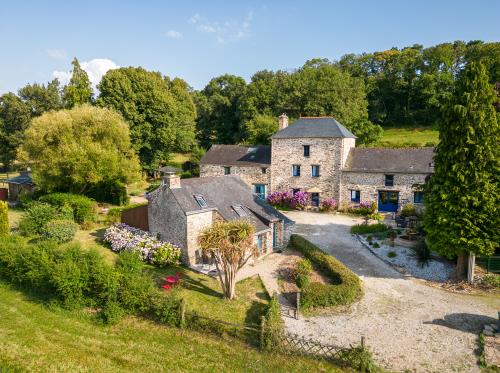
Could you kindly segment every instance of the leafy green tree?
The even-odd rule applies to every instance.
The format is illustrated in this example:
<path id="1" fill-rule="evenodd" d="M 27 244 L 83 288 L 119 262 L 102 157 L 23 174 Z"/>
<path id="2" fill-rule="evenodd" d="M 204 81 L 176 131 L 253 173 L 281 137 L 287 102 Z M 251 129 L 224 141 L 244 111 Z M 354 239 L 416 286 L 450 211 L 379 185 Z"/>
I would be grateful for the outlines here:
<path id="1" fill-rule="evenodd" d="M 424 224 L 427 235 L 426 240 L 430 249 L 450 258 L 458 256 L 457 275 L 463 277 L 466 266 L 466 258 L 468 253 L 479 255 L 492 255 L 500 245 L 500 213 L 499 204 L 500 167 L 499 146 L 500 124 L 498 114 L 494 107 L 495 93 L 488 81 L 487 70 L 481 63 L 469 63 L 461 75 L 452 99 L 446 108 L 443 122 L 440 128 L 440 141 L 437 147 L 434 161 L 435 173 L 425 187 L 425 207 Z"/>
<path id="2" fill-rule="evenodd" d="M 0 201 L 0 237 L 9 235 L 9 228 L 8 211 L 8 207 L 7 202 L 3 201 Z"/>
<path id="3" fill-rule="evenodd" d="M 255 117 L 245 122 L 246 134 L 247 132 L 246 141 L 248 144 L 259 145 L 271 145 L 271 136 L 278 131 L 278 121 L 277 117 L 266 115 L 257 114 Z"/>
<path id="4" fill-rule="evenodd" d="M 197 122 L 198 138 L 202 146 L 206 148 L 214 143 L 225 144 L 232 144 L 240 142 L 244 137 L 244 131 L 242 114 L 241 109 L 241 102 L 246 90 L 246 83 L 243 78 L 232 75 L 225 75 L 212 79 L 202 91 L 196 96 L 195 101 L 197 105 L 198 115 Z"/>
<path id="5" fill-rule="evenodd" d="M 87 74 L 81 67 L 79 61 L 75 57 L 72 62 L 73 68 L 71 77 L 70 81 L 67 86 L 64 87 L 63 93 L 65 105 L 67 108 L 71 108 L 77 105 L 92 103 L 93 93 L 91 83 Z"/>
<path id="6" fill-rule="evenodd" d="M 96 103 L 100 106 L 109 107 L 121 113 L 130 126 L 130 133 L 133 145 L 140 158 L 142 168 L 152 174 L 160 165 L 167 162 L 172 152 L 187 152 L 195 145 L 195 126 L 196 110 L 186 83 L 179 79 L 171 80 L 167 77 L 163 77 L 159 72 L 151 72 L 141 68 L 128 67 L 108 71 L 98 86 L 100 93 Z"/>
<path id="7" fill-rule="evenodd" d="M 140 179 L 138 159 L 131 146 L 128 126 L 118 113 L 110 109 L 93 107 L 88 105 L 80 105 L 70 110 L 52 111 L 34 119 L 25 134 L 25 140 L 19 151 L 19 160 L 32 167 L 34 180 L 40 188 L 48 192 L 59 191 L 83 194 L 96 185 L 110 181 L 118 181 L 124 183 L 129 183 Z"/>
<path id="8" fill-rule="evenodd" d="M 19 98 L 27 104 L 30 108 L 31 114 L 33 117 L 38 116 L 50 110 L 58 110 L 63 108 L 60 85 L 58 79 L 54 79 L 46 85 L 34 83 L 35 84 L 29 84 L 19 90 L 18 94 Z"/>
<path id="9" fill-rule="evenodd" d="M 30 122 L 31 118 L 31 111 L 29 106 L 13 93 L 8 93 L 0 96 L 0 160 L 5 168 L 9 169 L 12 165 L 15 159 L 18 148 L 23 141 L 24 133 Z"/>

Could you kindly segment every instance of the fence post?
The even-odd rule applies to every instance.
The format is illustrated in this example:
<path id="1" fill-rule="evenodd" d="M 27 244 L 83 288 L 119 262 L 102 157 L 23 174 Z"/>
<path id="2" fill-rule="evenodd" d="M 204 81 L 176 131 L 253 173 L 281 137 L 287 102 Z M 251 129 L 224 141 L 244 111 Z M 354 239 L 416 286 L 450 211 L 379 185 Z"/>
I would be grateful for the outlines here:
<path id="1" fill-rule="evenodd" d="M 361 336 L 361 347 L 364 348 L 365 348 L 365 337 L 363 336 Z"/>
<path id="2" fill-rule="evenodd" d="M 295 317 L 298 321 L 299 318 L 300 304 L 300 292 L 297 292 L 296 297 L 296 308 Z"/>
<path id="3" fill-rule="evenodd" d="M 266 320 L 265 316 L 261 316 L 261 320 L 260 337 L 260 346 L 261 350 L 264 350 L 265 348 L 265 324 Z"/>
<path id="4" fill-rule="evenodd" d="M 185 326 L 185 318 L 186 306 L 186 302 L 184 298 L 181 299 L 180 312 L 180 326 L 181 330 L 184 330 Z"/>

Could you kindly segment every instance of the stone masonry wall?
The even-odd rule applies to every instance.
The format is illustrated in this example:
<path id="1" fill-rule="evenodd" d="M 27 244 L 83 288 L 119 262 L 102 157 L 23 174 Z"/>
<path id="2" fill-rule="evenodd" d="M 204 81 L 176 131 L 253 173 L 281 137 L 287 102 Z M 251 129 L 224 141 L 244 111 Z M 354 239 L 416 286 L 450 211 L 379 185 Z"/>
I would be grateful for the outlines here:
<path id="1" fill-rule="evenodd" d="M 261 171 L 263 167 L 249 167 L 231 166 L 231 175 L 238 175 L 250 188 L 253 193 L 253 184 L 266 184 L 266 193 L 270 192 L 269 191 L 269 187 L 271 178 L 271 168 L 267 166 L 265 174 Z M 224 166 L 216 165 L 200 165 L 200 177 L 215 176 L 224 176 Z"/>
<path id="2" fill-rule="evenodd" d="M 196 253 L 199 249 L 198 239 L 200 234 L 205 228 L 209 227 L 213 224 L 215 217 L 215 211 L 209 211 L 207 212 L 197 213 L 195 214 L 187 215 L 187 240 L 186 251 L 187 257 L 185 263 L 188 265 L 192 265 L 196 264 Z"/>
<path id="3" fill-rule="evenodd" d="M 291 139 L 272 139 L 272 148 L 271 165 L 272 169 L 271 180 L 271 191 L 290 191 L 295 188 L 306 191 L 312 188 L 317 188 L 321 190 L 320 199 L 331 197 L 338 200 L 340 190 L 341 170 L 345 162 L 350 147 L 354 146 L 354 139 L 328 138 L 295 138 Z M 320 177 L 314 177 L 311 176 L 311 165 L 320 165 Z M 301 177 L 296 177 L 292 176 L 292 165 L 301 165 Z M 303 151 L 303 145 L 310 145 L 310 157 L 304 157 Z"/>
<path id="4" fill-rule="evenodd" d="M 341 194 L 340 203 L 350 203 L 350 190 L 360 190 L 361 195 L 360 198 L 361 201 L 378 202 L 378 191 L 399 191 L 399 208 L 408 203 L 413 203 L 413 193 L 415 189 L 412 185 L 419 184 L 424 184 L 427 174 L 412 174 L 394 173 L 394 187 L 385 186 L 385 173 L 369 173 L 347 172 L 343 171 L 342 175 Z"/>

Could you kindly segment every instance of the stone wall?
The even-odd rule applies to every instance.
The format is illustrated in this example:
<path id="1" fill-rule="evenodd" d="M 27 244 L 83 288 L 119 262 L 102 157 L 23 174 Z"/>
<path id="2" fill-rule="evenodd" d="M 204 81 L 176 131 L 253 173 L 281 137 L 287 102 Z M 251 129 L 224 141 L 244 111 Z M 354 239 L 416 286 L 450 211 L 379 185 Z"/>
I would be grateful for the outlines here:
<path id="1" fill-rule="evenodd" d="M 253 193 L 253 184 L 266 184 L 266 193 L 269 193 L 269 188 L 271 177 L 271 168 L 266 166 L 266 171 L 267 172 L 263 173 L 263 167 L 251 167 L 231 166 L 231 175 L 238 175 L 250 188 Z M 216 165 L 210 165 L 202 164 L 200 167 L 200 177 L 215 176 L 224 176 L 224 166 Z"/>
<path id="2" fill-rule="evenodd" d="M 213 215 L 217 214 L 213 211 L 206 212 L 198 213 L 195 214 L 187 215 L 187 234 L 186 257 L 185 264 L 190 265 L 196 264 L 197 251 L 200 250 L 198 240 L 200 233 L 206 228 L 212 226 L 213 223 L 216 217 Z M 199 257 L 201 257 L 201 252 L 199 252 Z"/>
<path id="3" fill-rule="evenodd" d="M 328 138 L 294 138 L 290 139 L 273 139 L 272 144 L 271 169 L 272 167 L 271 182 L 271 191 L 290 191 L 293 189 L 299 189 L 306 191 L 312 188 L 321 190 L 320 195 L 320 199 L 331 197 L 338 200 L 340 188 L 341 170 L 344 165 L 346 159 L 350 148 L 355 145 L 354 139 Z M 314 177 L 311 176 L 311 165 L 320 165 L 320 177 Z M 292 176 L 292 165 L 301 165 L 301 177 L 296 177 Z M 303 145 L 310 145 L 310 157 L 304 157 L 303 151 Z"/>
<path id="4" fill-rule="evenodd" d="M 179 206 L 170 190 L 165 186 L 160 190 L 155 192 L 148 204 L 148 219 L 149 229 L 152 234 L 159 235 L 160 239 L 168 241 L 178 245 L 182 248 L 186 248 L 187 241 L 186 238 L 186 217 L 184 212 Z M 183 259 L 185 255 L 183 251 Z"/>
<path id="5" fill-rule="evenodd" d="M 428 174 L 412 174 L 394 173 L 394 187 L 385 186 L 385 173 L 371 173 L 349 172 L 344 171 L 342 174 L 341 193 L 340 203 L 350 203 L 350 190 L 360 190 L 361 194 L 360 201 L 378 202 L 378 191 L 399 191 L 399 208 L 408 203 L 413 203 L 413 192 L 415 191 L 414 184 L 423 185 Z"/>

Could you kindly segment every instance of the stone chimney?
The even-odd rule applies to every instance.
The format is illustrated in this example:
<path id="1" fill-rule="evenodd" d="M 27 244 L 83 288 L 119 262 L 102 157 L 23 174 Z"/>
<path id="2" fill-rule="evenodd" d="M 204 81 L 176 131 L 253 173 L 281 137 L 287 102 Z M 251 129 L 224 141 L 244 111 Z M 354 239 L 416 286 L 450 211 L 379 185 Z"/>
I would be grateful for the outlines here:
<path id="1" fill-rule="evenodd" d="M 163 185 L 170 189 L 179 188 L 181 188 L 180 176 L 176 175 L 175 172 L 165 172 L 165 173 L 162 180 L 162 185 Z"/>
<path id="2" fill-rule="evenodd" d="M 279 122 L 278 120 L 279 126 L 278 131 L 280 131 L 288 127 L 288 117 L 284 112 L 283 114 L 279 116 Z"/>

